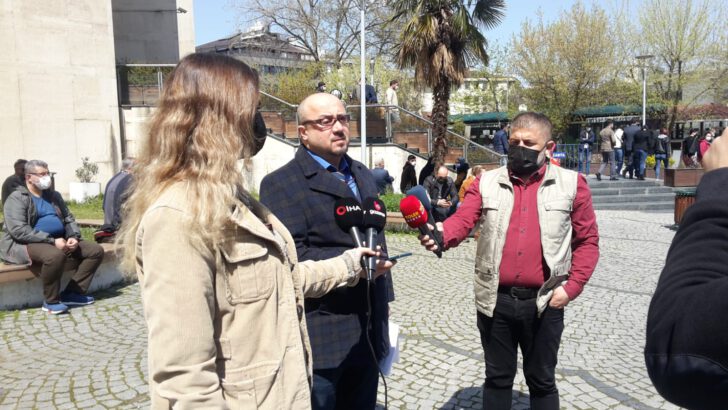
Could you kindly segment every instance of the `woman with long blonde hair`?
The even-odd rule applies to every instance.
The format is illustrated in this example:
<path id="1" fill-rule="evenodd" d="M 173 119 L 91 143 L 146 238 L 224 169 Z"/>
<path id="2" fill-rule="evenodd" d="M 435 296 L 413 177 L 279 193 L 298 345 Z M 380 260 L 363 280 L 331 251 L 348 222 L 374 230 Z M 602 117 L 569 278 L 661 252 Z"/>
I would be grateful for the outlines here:
<path id="1" fill-rule="evenodd" d="M 145 318 L 148 328 L 148 362 L 152 409 L 177 407 L 293 409 L 310 407 L 311 354 L 303 313 L 303 297 L 319 297 L 339 285 L 355 285 L 361 275 L 360 258 L 374 253 L 364 248 L 350 250 L 338 257 L 322 261 L 297 262 L 294 242 L 285 227 L 243 188 L 243 177 L 236 166 L 239 159 L 252 157 L 259 147 L 252 134 L 258 96 L 258 77 L 254 70 L 236 59 L 210 54 L 193 54 L 182 59 L 167 80 L 145 142 L 135 164 L 135 178 L 120 237 L 124 249 L 123 266 L 136 273 L 140 283 Z"/>

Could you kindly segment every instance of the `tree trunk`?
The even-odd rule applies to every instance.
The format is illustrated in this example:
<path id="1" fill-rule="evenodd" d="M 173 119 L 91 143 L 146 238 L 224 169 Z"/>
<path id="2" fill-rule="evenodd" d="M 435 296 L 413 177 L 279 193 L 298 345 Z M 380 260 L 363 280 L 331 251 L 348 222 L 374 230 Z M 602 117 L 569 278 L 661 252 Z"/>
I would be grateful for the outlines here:
<path id="1" fill-rule="evenodd" d="M 671 136 L 671 138 L 676 138 L 677 136 L 671 134 L 673 133 L 677 117 L 678 108 L 680 101 L 682 97 L 682 73 L 681 71 L 682 61 L 678 61 L 678 66 L 677 81 L 676 90 L 671 101 L 672 105 L 670 112 L 669 112 L 667 128 L 668 132 Z"/>
<path id="2" fill-rule="evenodd" d="M 433 89 L 433 108 L 432 112 L 433 132 L 433 158 L 436 164 L 440 165 L 444 163 L 445 156 L 447 153 L 447 131 L 450 91 L 450 81 L 448 77 L 441 72 L 438 82 Z"/>

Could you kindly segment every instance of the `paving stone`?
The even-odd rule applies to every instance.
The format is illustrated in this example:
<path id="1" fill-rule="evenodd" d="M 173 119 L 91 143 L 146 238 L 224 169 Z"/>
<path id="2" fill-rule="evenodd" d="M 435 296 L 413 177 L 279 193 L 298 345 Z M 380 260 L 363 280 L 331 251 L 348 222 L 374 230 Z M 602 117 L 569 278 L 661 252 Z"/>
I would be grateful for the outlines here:
<path id="1" fill-rule="evenodd" d="M 582 294 L 567 307 L 556 377 L 563 409 L 678 409 L 659 396 L 649 382 L 642 355 L 647 309 L 674 232 L 666 227 L 672 225 L 672 214 L 619 211 L 597 211 L 601 259 L 592 278 Z M 94 305 L 73 309 L 69 315 L 51 317 L 35 308 L 0 316 L 0 324 L 6 339 L 0 346 L 0 384 L 6 393 L 0 393 L 0 408 L 149 408 L 146 350 L 146 331 L 137 283 L 102 292 Z M 410 250 L 414 255 L 399 262 L 393 276 L 396 300 L 391 306 L 391 320 L 401 326 L 400 359 L 387 379 L 390 409 L 440 408 L 481 409 L 484 372 L 483 353 L 477 328 L 472 284 L 475 243 L 469 240 L 443 254 L 442 260 L 420 248 L 415 237 L 410 235 L 387 235 L 391 254 Z M 522 359 L 519 355 L 519 370 L 514 381 L 513 409 L 529 409 L 528 391 L 521 369 Z M 384 404 L 383 387 L 380 382 L 379 404 Z"/>

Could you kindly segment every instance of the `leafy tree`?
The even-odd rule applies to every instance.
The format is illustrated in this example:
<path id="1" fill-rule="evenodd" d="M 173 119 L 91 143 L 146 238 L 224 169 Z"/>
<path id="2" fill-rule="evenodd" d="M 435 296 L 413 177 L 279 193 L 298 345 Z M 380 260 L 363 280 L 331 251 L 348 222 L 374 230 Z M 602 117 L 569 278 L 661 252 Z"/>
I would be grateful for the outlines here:
<path id="1" fill-rule="evenodd" d="M 728 118 L 728 106 L 721 104 L 710 103 L 712 104 L 705 104 L 688 107 L 681 107 L 679 108 L 676 120 L 688 120 L 703 119 L 724 118 Z"/>
<path id="2" fill-rule="evenodd" d="M 344 103 L 354 105 L 359 103 L 358 99 L 353 99 L 352 96 L 355 86 L 358 90 L 360 75 L 360 66 L 358 58 L 354 58 L 337 68 L 327 69 L 326 64 L 319 62 L 311 62 L 299 70 L 274 74 L 261 75 L 261 90 L 291 104 L 296 104 L 314 91 L 318 81 L 324 81 L 327 85 L 328 92 L 337 89 L 342 92 Z M 416 86 L 413 76 L 387 65 L 381 60 L 377 59 L 374 65 L 374 70 L 367 72 L 370 76 L 367 82 L 375 87 L 381 104 L 390 79 L 398 79 L 400 83 L 398 94 L 400 105 L 404 108 L 416 112 L 420 109 L 422 93 Z M 264 109 L 284 108 L 271 100 L 263 99 Z M 373 75 L 375 82 L 370 81 Z"/>
<path id="3" fill-rule="evenodd" d="M 728 80 L 728 36 L 725 30 L 712 23 L 725 21 L 725 2 L 710 0 L 645 0 L 643 11 L 640 15 L 640 29 L 633 39 L 643 54 L 655 54 L 648 79 L 653 85 L 660 101 L 669 105 L 667 119 L 668 129 L 673 129 L 678 113 L 678 107 L 682 104 L 691 105 L 703 95 L 712 93 L 717 97 L 721 89 L 725 91 Z M 688 85 L 693 91 L 692 96 L 682 92 Z"/>
<path id="4" fill-rule="evenodd" d="M 487 66 L 478 67 L 470 72 L 470 77 L 484 78 L 488 80 L 484 87 L 484 92 L 487 96 L 485 99 L 484 110 L 500 112 L 501 111 L 508 111 L 508 106 L 510 102 L 510 95 L 513 87 L 511 73 L 511 68 L 509 58 L 509 49 L 502 45 L 495 43 L 488 49 L 489 58 L 489 62 Z"/>
<path id="5" fill-rule="evenodd" d="M 549 24 L 545 23 L 540 12 L 535 23 L 528 20 L 523 23 L 520 34 L 514 39 L 512 60 L 514 72 L 527 86 L 523 93 L 531 107 L 545 113 L 550 117 L 557 129 L 564 129 L 568 123 L 571 112 L 578 108 L 603 101 L 608 90 L 603 87 L 618 77 L 617 73 L 620 69 L 620 63 L 613 61 L 615 46 L 611 23 L 607 13 L 595 4 L 590 11 L 577 1 L 569 11 L 562 12 L 557 20 Z"/>
<path id="6" fill-rule="evenodd" d="M 506 3 L 502 0 L 395 0 L 392 5 L 394 12 L 392 23 L 402 25 L 398 43 L 395 47 L 399 68 L 414 68 L 416 81 L 433 89 L 433 109 L 432 113 L 434 144 L 433 151 L 434 160 L 438 163 L 442 163 L 446 152 L 446 138 L 451 84 L 461 84 L 469 66 L 479 61 L 487 65 L 489 57 L 485 49 L 487 42 L 484 36 L 480 33 L 479 28 L 488 29 L 497 26 L 504 13 Z"/>
<path id="7" fill-rule="evenodd" d="M 319 62 L 312 62 L 305 65 L 302 69 L 270 75 L 261 76 L 261 90 L 291 104 L 297 104 L 304 98 L 315 91 L 316 86 L 325 71 L 324 64 Z M 263 99 L 262 101 L 264 109 L 280 109 L 284 111 L 289 110 L 287 106 L 278 104 L 274 101 Z M 292 110 L 288 116 L 294 116 Z"/>

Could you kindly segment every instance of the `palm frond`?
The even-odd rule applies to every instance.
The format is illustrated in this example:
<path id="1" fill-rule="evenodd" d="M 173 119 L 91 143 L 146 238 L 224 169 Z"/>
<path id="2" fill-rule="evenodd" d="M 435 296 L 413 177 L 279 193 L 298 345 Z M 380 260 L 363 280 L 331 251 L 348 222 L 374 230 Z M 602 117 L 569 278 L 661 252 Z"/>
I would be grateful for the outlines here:
<path id="1" fill-rule="evenodd" d="M 477 0 L 472 14 L 474 20 L 479 27 L 486 30 L 494 28 L 501 23 L 501 21 L 505 14 L 506 5 L 504 0 Z"/>

